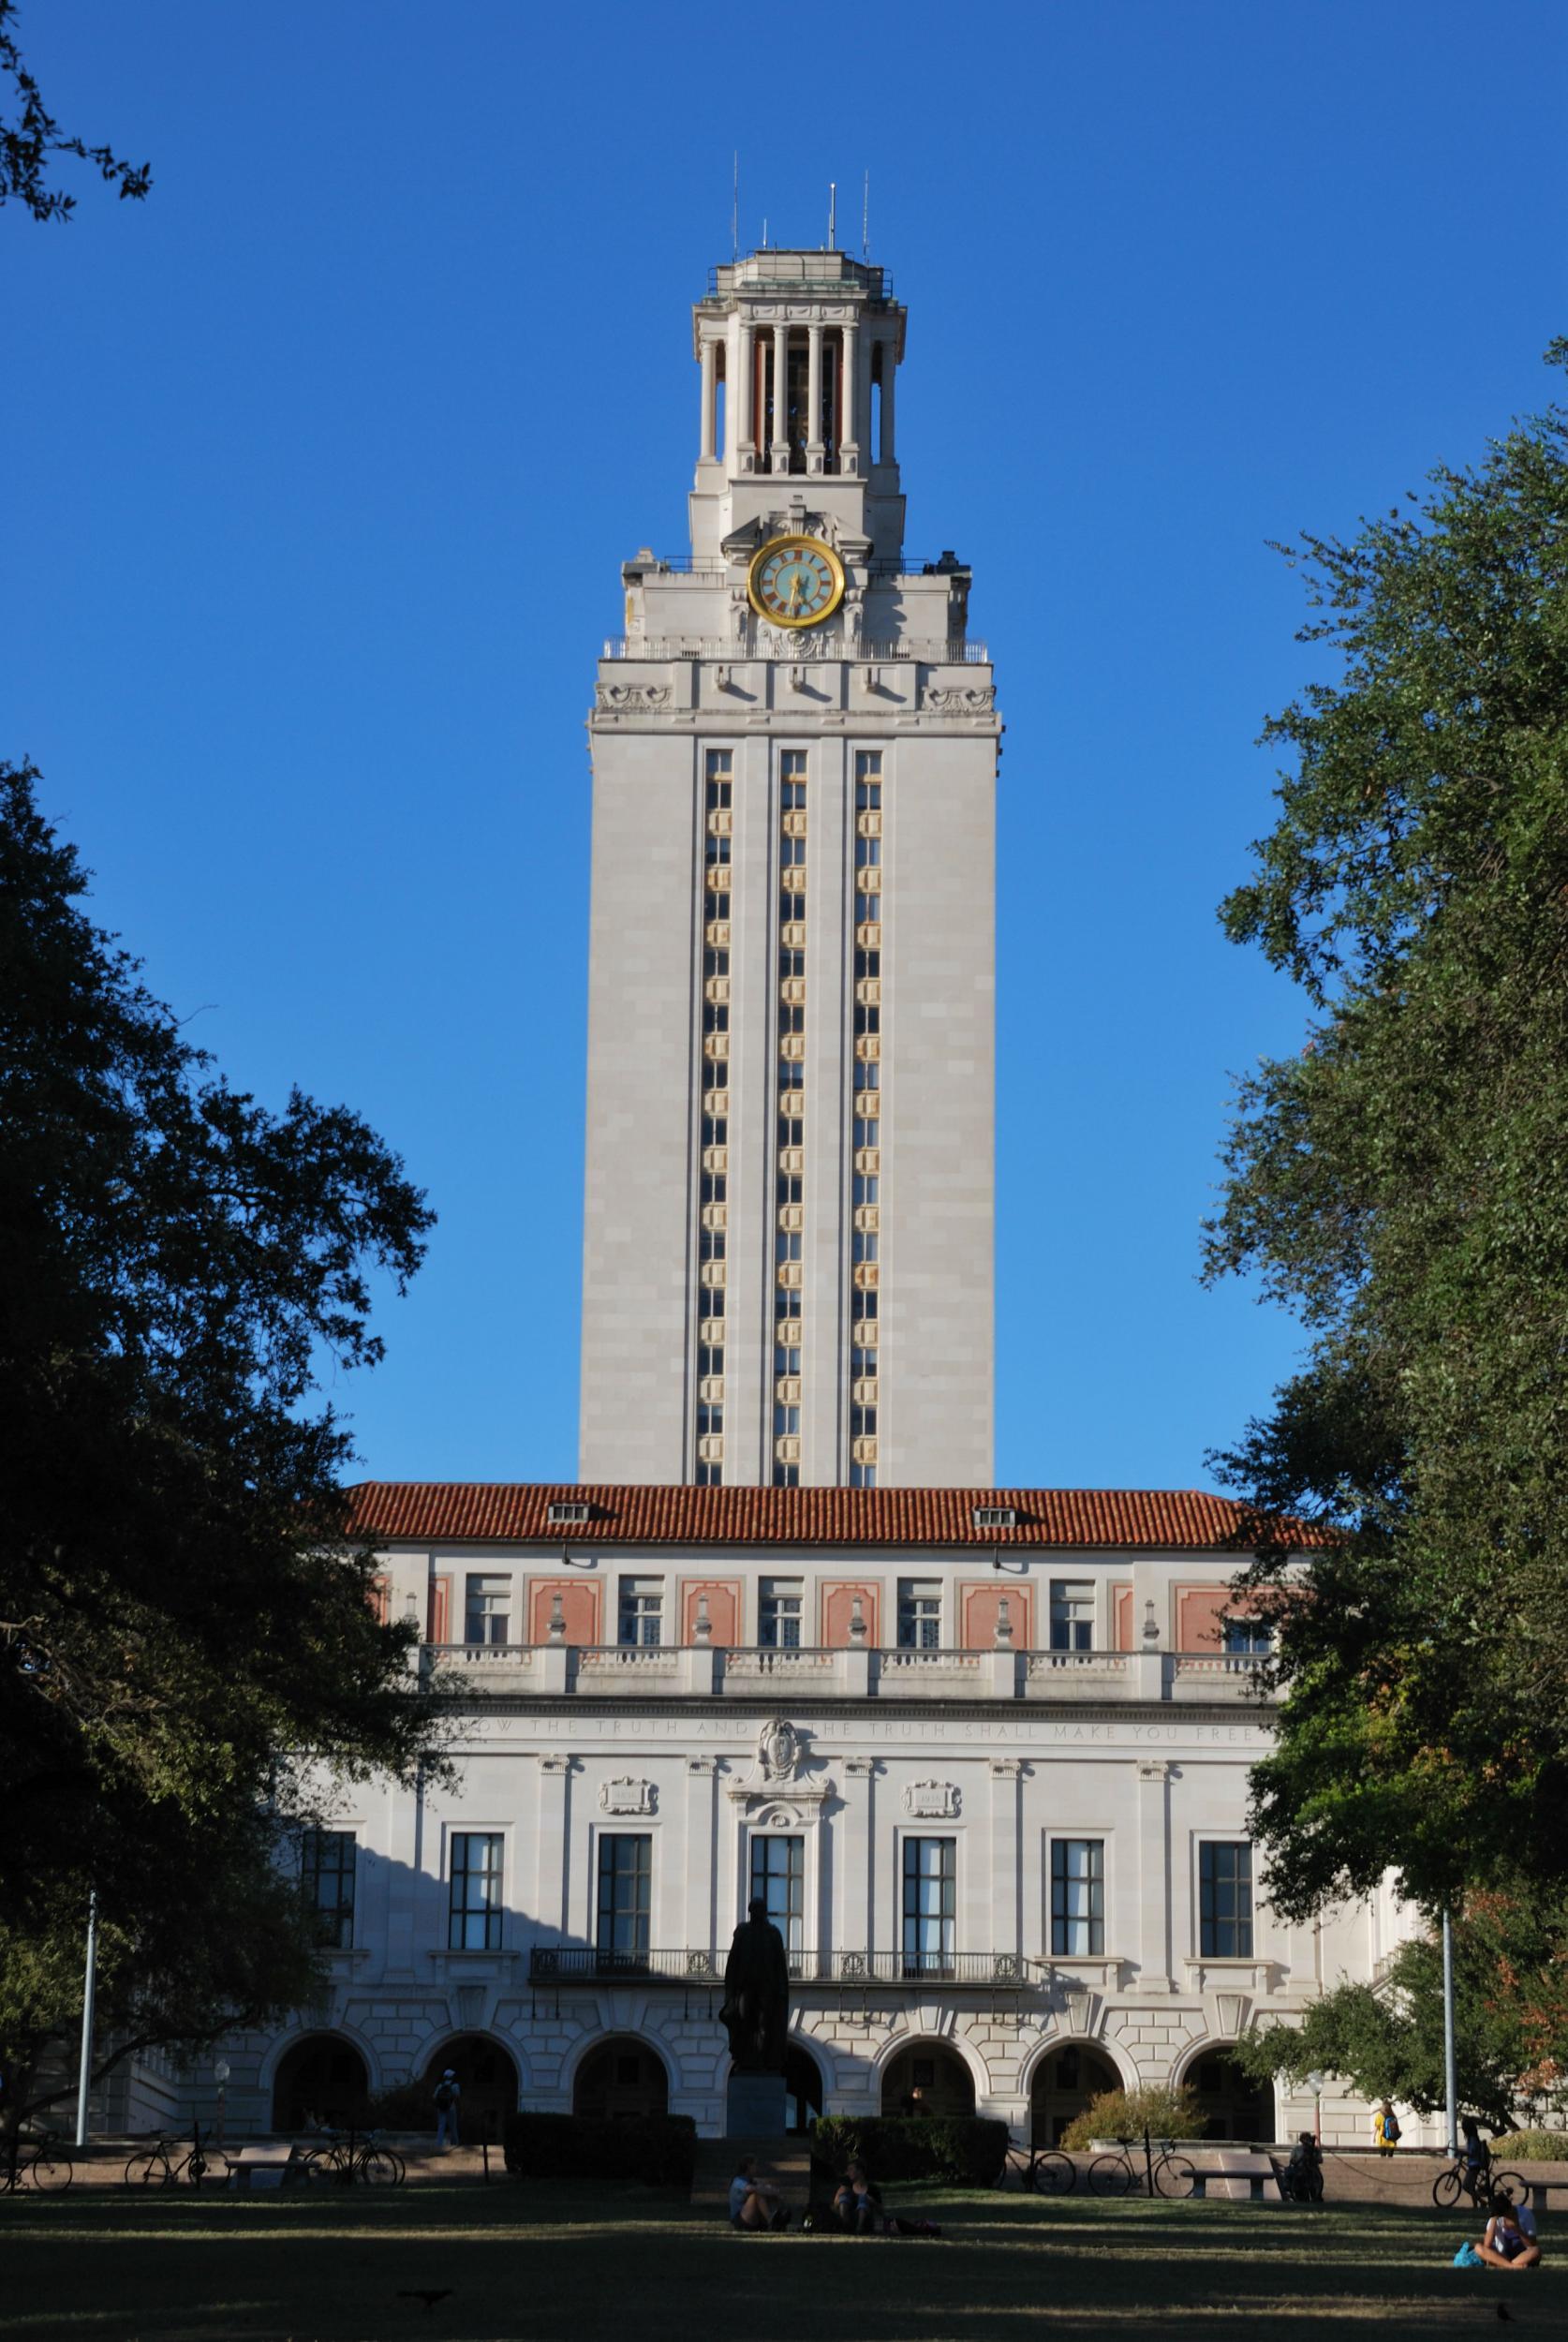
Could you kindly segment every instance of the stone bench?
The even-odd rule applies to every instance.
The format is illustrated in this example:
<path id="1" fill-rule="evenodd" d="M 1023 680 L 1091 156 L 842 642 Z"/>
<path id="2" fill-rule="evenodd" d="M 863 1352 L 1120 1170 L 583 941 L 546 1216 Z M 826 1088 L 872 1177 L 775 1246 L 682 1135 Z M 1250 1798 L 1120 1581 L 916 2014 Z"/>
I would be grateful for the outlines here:
<path id="1" fill-rule="evenodd" d="M 1192 2192 L 1193 2199 L 1280 2202 L 1282 2199 L 1273 2157 L 1264 2153 L 1180 2150 L 1196 2173 Z"/>

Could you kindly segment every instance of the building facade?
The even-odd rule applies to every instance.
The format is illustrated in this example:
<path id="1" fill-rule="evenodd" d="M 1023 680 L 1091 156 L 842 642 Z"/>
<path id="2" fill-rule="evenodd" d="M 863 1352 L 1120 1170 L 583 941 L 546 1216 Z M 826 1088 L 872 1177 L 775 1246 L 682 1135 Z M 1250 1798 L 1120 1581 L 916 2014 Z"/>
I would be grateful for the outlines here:
<path id="1" fill-rule="evenodd" d="M 516 2105 L 591 2113 L 664 2108 L 722 2131 L 728 2059 L 718 1987 L 732 1926 L 760 1892 L 787 1939 L 791 1971 L 789 2083 L 792 2114 L 898 2111 L 916 2089 L 936 2109 L 979 2110 L 1048 2142 L 1097 2091 L 1123 2083 L 1191 2079 L 1215 2135 L 1278 2136 L 1314 2117 L 1245 2085 L 1228 2053 L 1249 2021 L 1294 2013 L 1340 1975 L 1372 1976 L 1398 1938 L 1399 1912 L 1379 1901 L 1303 1928 L 1270 1916 L 1247 1837 L 1248 1769 L 1270 1740 L 1253 1676 L 1256 1630 L 1230 1610 L 1237 1516 L 1223 1500 L 1188 1492 L 742 1490 L 658 1488 L 377 1485 L 359 1491 L 359 1526 L 377 1539 L 387 1613 L 428 1621 L 422 1669 L 459 1686 L 462 1737 L 457 1787 L 358 1788 L 305 1850 L 306 1881 L 332 1945 L 330 2000 L 278 2035 L 229 2043 L 230 2126 L 287 2128 L 459 2070 L 476 2122 Z M 1324 2107 L 1324 2136 L 1361 2136 L 1363 2110 L 1337 2099 Z"/>
<path id="2" fill-rule="evenodd" d="M 1191 2080 L 1215 2135 L 1288 2135 L 1315 2113 L 1247 2086 L 1230 2053 L 1250 2022 L 1296 2013 L 1340 1977 L 1375 1978 L 1402 1927 L 1386 1897 L 1299 1928 L 1271 1915 L 1247 1832 L 1249 1771 L 1272 1736 L 1256 1676 L 1262 1629 L 1231 1606 L 1241 1521 L 1227 1502 L 1194 1492 L 997 1490 L 992 1483 L 993 874 L 998 722 L 990 665 L 968 631 L 969 571 L 905 556 L 894 411 L 907 324 L 884 274 L 836 253 L 765 252 L 718 270 L 693 316 L 701 405 L 689 555 L 626 564 L 624 635 L 605 646 L 591 719 L 594 813 L 580 1484 L 362 1488 L 356 1523 L 378 1552 L 377 1601 L 422 1628 L 421 1672 L 453 1694 L 455 1779 L 354 1787 L 302 1850 L 302 1881 L 330 1947 L 328 1997 L 288 2028 L 225 2045 L 230 2127 L 286 2130 L 395 2096 L 426 2106 L 442 2068 L 457 2068 L 470 2123 L 526 2106 L 601 2114 L 665 2108 L 722 2130 L 728 2062 L 719 1982 L 733 1925 L 760 1893 L 789 1946 L 791 2116 L 930 2106 L 993 2113 L 1042 2144 L 1115 2084 Z M 127 2085 L 132 2120 L 213 2112 L 209 2077 L 143 2066 Z M 1364 2136 L 1365 2110 L 1330 2097 L 1324 2136 Z"/>
<path id="3" fill-rule="evenodd" d="M 968 635 L 969 571 L 953 556 L 907 557 L 895 429 L 907 319 L 882 271 L 836 253 L 767 251 L 718 270 L 693 316 L 701 405 L 688 553 L 667 559 L 644 552 L 623 567 L 624 635 L 605 645 L 589 723 L 594 791 L 580 1472 L 584 1481 L 793 1486 L 973 1486 L 992 1478 L 994 918 L 995 789 L 1000 727 L 986 648 Z"/>

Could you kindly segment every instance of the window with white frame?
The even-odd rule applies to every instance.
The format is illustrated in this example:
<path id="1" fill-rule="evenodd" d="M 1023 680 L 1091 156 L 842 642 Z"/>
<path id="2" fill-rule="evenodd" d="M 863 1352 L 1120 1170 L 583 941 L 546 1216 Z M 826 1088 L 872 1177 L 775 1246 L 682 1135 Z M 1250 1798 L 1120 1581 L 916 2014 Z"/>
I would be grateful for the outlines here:
<path id="1" fill-rule="evenodd" d="M 1050 1649 L 1057 1652 L 1089 1651 L 1093 1646 L 1095 1591 L 1093 1581 L 1051 1580 L 1049 1592 L 1049 1623 Z"/>
<path id="2" fill-rule="evenodd" d="M 939 1646 L 941 1626 L 941 1582 L 937 1579 L 900 1579 L 897 1587 L 897 1646 L 909 1649 L 935 1649 Z"/>
<path id="3" fill-rule="evenodd" d="M 661 1641 L 663 1579 L 657 1577 L 622 1577 L 619 1581 L 618 1640 L 622 1646 L 658 1646 Z"/>
<path id="4" fill-rule="evenodd" d="M 1086 1957 L 1104 1953 L 1104 1842 L 1097 1839 L 1055 1839 L 1052 1844 L 1052 1953 L 1061 1957 Z"/>
<path id="5" fill-rule="evenodd" d="M 1225 1621 L 1223 1630 L 1223 1649 L 1227 1656 L 1251 1658 L 1266 1655 L 1272 1649 L 1272 1632 L 1264 1621 L 1247 1618 L 1232 1618 Z"/>
<path id="6" fill-rule="evenodd" d="M 652 1835 L 642 1833 L 607 1832 L 599 1836 L 596 1949 L 598 1965 L 611 1967 L 645 1965 L 650 1949 Z"/>
<path id="7" fill-rule="evenodd" d="M 1199 1955 L 1206 1958 L 1250 1958 L 1253 1951 L 1251 1847 L 1249 1842 L 1202 1841 L 1199 1850 Z"/>
<path id="8" fill-rule="evenodd" d="M 750 1842 L 750 1899 L 763 1901 L 768 1918 L 779 1930 L 791 1964 L 798 1964 L 804 1946 L 805 1841 L 801 1835 L 755 1835 Z"/>
<path id="9" fill-rule="evenodd" d="M 510 1638 L 510 1577 L 468 1574 L 466 1582 L 465 1619 L 465 1641 L 468 1644 L 505 1645 Z"/>
<path id="10" fill-rule="evenodd" d="M 502 1927 L 503 1839 L 499 1832 L 461 1832 L 452 1836 L 450 1895 L 449 1948 L 454 1949 L 493 1949 L 500 1947 Z"/>
<path id="11" fill-rule="evenodd" d="M 765 1647 L 796 1648 L 800 1647 L 804 1593 L 803 1580 L 778 1578 L 765 1578 L 761 1580 L 759 1597 L 759 1641 Z"/>
<path id="12" fill-rule="evenodd" d="M 310 1828 L 302 1832 L 301 1881 L 303 1899 L 314 1919 L 319 1943 L 326 1948 L 339 1949 L 352 1949 L 357 1855 L 356 1836 L 352 1831 Z"/>
<path id="13" fill-rule="evenodd" d="M 902 1964 L 906 1976 L 951 1976 L 954 1966 L 956 1840 L 951 1837 L 907 1837 L 903 1843 L 903 1921 Z"/>

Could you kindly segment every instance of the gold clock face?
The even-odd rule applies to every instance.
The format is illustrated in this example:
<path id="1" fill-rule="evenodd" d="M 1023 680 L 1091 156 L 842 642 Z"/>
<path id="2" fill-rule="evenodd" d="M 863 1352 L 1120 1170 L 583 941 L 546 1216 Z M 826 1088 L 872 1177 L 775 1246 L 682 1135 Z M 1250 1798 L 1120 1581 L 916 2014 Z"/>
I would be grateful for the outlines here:
<path id="1" fill-rule="evenodd" d="M 774 624 L 789 627 L 807 627 L 823 621 L 837 608 L 845 589 L 845 572 L 837 555 L 826 543 L 803 534 L 776 538 L 759 551 L 750 566 L 747 582 L 748 598 L 754 610 Z"/>

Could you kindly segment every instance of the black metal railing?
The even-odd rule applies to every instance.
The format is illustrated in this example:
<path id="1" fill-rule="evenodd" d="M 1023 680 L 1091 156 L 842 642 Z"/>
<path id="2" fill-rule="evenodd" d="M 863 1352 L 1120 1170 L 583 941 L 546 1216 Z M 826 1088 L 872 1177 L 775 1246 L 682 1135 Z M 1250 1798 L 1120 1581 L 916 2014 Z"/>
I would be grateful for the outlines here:
<path id="1" fill-rule="evenodd" d="M 788 1959 L 791 1984 L 862 1990 L 931 1986 L 1019 1992 L 1029 1988 L 1028 1962 L 1012 1952 L 908 1953 L 890 1950 L 791 1953 Z M 626 1952 L 582 1946 L 535 1946 L 528 1956 L 530 1983 L 584 1984 L 641 1979 L 686 1984 L 722 1983 L 724 1954 L 691 1949 Z"/>
<path id="2" fill-rule="evenodd" d="M 921 575 L 949 575 L 968 573 L 969 565 L 951 553 L 935 557 L 904 555 L 878 557 L 854 567 L 864 569 L 869 579 L 881 580 Z M 653 575 L 662 572 L 685 575 L 707 575 L 717 580 L 727 578 L 730 572 L 722 564 L 716 564 L 711 556 L 677 555 L 657 556 L 653 570 L 643 573 Z M 634 562 L 625 566 L 636 567 Z"/>

